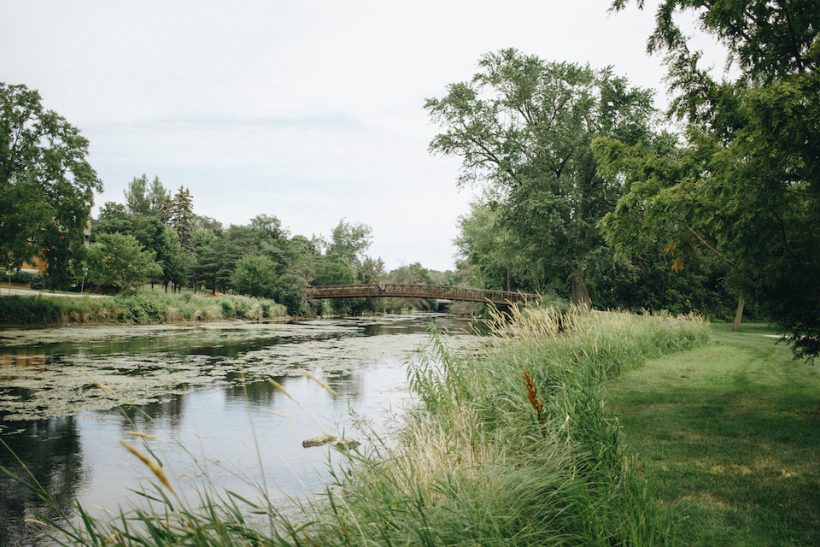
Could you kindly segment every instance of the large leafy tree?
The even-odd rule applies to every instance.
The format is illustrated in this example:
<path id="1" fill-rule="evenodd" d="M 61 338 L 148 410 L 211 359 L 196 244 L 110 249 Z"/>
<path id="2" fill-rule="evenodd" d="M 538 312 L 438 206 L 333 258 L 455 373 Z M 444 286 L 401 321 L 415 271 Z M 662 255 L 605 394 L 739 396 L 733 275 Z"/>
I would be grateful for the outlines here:
<path id="1" fill-rule="evenodd" d="M 96 242 L 90 246 L 88 251 L 89 279 L 92 283 L 110 285 L 125 289 L 129 289 L 151 278 L 161 275 L 162 267 L 155 261 L 155 252 L 146 250 L 135 237 L 127 234 L 115 233 L 99 235 Z"/>
<path id="2" fill-rule="evenodd" d="M 427 100 L 426 107 L 431 117 L 444 130 L 431 141 L 431 151 L 462 157 L 461 185 L 484 181 L 503 207 L 503 223 L 510 228 L 524 253 L 531 257 L 530 268 L 539 279 L 566 281 L 573 301 L 584 306 L 591 303 L 587 285 L 589 273 L 602 254 L 605 244 L 596 224 L 619 197 L 619 187 L 599 175 L 591 145 L 596 136 L 611 135 L 627 142 L 635 142 L 644 138 L 653 109 L 651 93 L 634 87 L 608 70 L 598 70 L 567 63 L 553 63 L 510 49 L 484 55 L 479 62 L 480 70 L 471 81 L 451 84 L 444 98 Z"/>
<path id="3" fill-rule="evenodd" d="M 372 239 L 372 229 L 365 224 L 349 223 L 345 219 L 341 219 L 337 225 L 333 229 L 330 242 L 327 248 L 327 255 L 339 258 L 347 262 L 355 270 L 357 266 L 365 257 L 364 253 L 370 246 Z"/>
<path id="4" fill-rule="evenodd" d="M 272 297 L 276 289 L 276 282 L 277 280 L 274 263 L 268 258 L 264 256 L 254 255 L 248 255 L 239 260 L 231 278 L 232 284 L 236 290 L 242 294 L 258 297 Z"/>
<path id="5" fill-rule="evenodd" d="M 44 256 L 48 261 L 48 278 L 53 286 L 66 286 L 70 281 L 70 266 L 82 252 L 83 234 L 93 202 L 94 191 L 101 191 L 102 185 L 87 160 L 88 142 L 78 130 L 57 113 L 43 107 L 39 93 L 24 86 L 0 83 L 0 259 L 5 267 L 15 269 L 35 256 Z"/>
<path id="6" fill-rule="evenodd" d="M 666 53 L 671 88 L 676 96 L 670 113 L 687 123 L 683 176 L 661 178 L 654 189 L 636 184 L 624 199 L 666 213 L 678 223 L 670 226 L 682 241 L 693 237 L 731 263 L 739 281 L 771 318 L 790 333 L 797 352 L 809 355 L 820 353 L 820 222 L 820 76 L 820 41 L 817 37 L 820 15 L 816 2 L 808 0 L 664 0 L 658 7 L 655 30 L 648 42 L 649 51 Z M 689 40 L 677 24 L 681 11 L 695 14 L 701 26 L 727 47 L 736 73 L 719 80 L 702 66 L 703 53 L 691 50 Z M 627 0 L 617 0 L 613 7 L 622 9 Z"/>

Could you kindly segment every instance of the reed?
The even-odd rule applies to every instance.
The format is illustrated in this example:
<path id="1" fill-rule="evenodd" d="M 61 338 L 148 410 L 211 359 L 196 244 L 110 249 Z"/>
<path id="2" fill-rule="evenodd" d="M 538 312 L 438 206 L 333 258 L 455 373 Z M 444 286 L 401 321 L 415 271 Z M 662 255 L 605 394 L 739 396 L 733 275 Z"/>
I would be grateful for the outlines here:
<path id="1" fill-rule="evenodd" d="M 254 320 L 258 321 L 286 317 L 285 307 L 270 300 L 234 295 L 225 295 L 218 298 L 210 298 L 203 295 L 184 294 L 169 294 L 145 291 L 141 293 L 102 298 L 79 297 L 75 298 L 38 296 L 34 297 L 10 296 L 0 297 L 0 326 L 96 324 L 148 324 L 235 319 Z"/>
<path id="2" fill-rule="evenodd" d="M 310 538 L 318 544 L 485 544 L 489 545 L 574 544 L 662 544 L 671 541 L 668 521 L 653 501 L 632 460 L 622 446 L 616 418 L 607 413 L 601 391 L 606 379 L 662 353 L 690 348 L 707 340 L 705 323 L 696 317 L 642 316 L 613 312 L 587 312 L 571 308 L 557 309 L 513 309 L 507 318 L 496 315 L 492 324 L 495 344 L 484 354 L 470 359 L 451 356 L 435 333 L 429 356 L 420 358 L 410 370 L 410 384 L 422 404 L 411 414 L 397 445 L 363 454 L 336 475 L 336 481 L 327 491 L 327 511 L 318 511 L 314 523 L 307 528 Z"/>

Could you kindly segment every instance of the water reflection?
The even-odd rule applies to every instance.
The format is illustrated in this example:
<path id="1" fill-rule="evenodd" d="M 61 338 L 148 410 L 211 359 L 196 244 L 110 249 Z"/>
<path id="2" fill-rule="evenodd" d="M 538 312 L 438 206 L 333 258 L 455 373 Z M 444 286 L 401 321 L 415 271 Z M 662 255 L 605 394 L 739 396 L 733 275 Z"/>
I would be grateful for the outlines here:
<path id="1" fill-rule="evenodd" d="M 2 422 L 14 434 L 3 433 L 2 438 L 8 449 L 0 449 L 0 465 L 30 484 L 40 484 L 58 505 L 68 511 L 84 478 L 83 460 L 79 435 L 74 417 L 61 417 L 33 422 Z M 36 531 L 33 526 L 25 524 L 24 519 L 35 516 L 55 519 L 59 517 L 59 511 L 48 505 L 35 493 L 4 473 L 0 475 L 0 545 L 24 545 L 30 543 Z M 13 456 L 18 454 L 25 463 L 25 467 Z"/>
<path id="2" fill-rule="evenodd" d="M 0 363 L 0 436 L 23 461 L 32 464 L 35 475 L 67 511 L 74 497 L 95 515 L 136 501 L 131 491 L 147 484 L 151 473 L 116 443 L 121 438 L 140 445 L 142 438 L 131 436 L 134 430 L 155 437 L 147 445 L 161 460 L 177 490 L 195 500 L 195 490 L 207 482 L 252 497 L 265 476 L 269 494 L 275 499 L 320 492 L 328 478 L 327 461 L 337 461 L 338 453 L 328 446 L 304 449 L 301 441 L 324 433 L 357 437 L 354 423 L 361 416 L 382 436 L 392 428 L 390 417 L 407 403 L 405 361 L 427 339 L 426 326 L 431 318 L 457 332 L 464 326 L 441 316 L 396 316 L 381 319 L 314 321 L 293 325 L 226 324 L 221 328 L 131 330 L 132 339 L 120 331 L 103 333 L 84 332 L 70 342 L 54 342 L 57 332 L 40 332 L 40 346 L 32 336 L 2 333 L 17 346 L 4 346 Z M 31 529 L 22 525 L 23 517 L 37 515 L 54 516 L 31 494 L 5 476 L 0 481 L 0 546 L 31 543 Z M 18 410 L 32 407 L 37 412 L 67 412 L 75 416 L 23 421 L 10 420 L 2 405 Z M 336 398 L 297 370 L 308 369 L 337 392 Z M 0 464 L 20 473 L 21 469 L 8 452 L 0 448 Z M 97 381 L 110 385 L 120 401 L 108 401 Z M 475 344 L 474 336 L 452 337 L 454 345 Z M 266 379 L 275 378 L 293 399 L 276 390 Z M 96 412 L 88 401 L 109 404 Z M 143 404 L 126 404 L 143 398 Z M 114 341 L 100 341 L 103 334 Z M 89 369 L 97 380 L 87 378 Z"/>

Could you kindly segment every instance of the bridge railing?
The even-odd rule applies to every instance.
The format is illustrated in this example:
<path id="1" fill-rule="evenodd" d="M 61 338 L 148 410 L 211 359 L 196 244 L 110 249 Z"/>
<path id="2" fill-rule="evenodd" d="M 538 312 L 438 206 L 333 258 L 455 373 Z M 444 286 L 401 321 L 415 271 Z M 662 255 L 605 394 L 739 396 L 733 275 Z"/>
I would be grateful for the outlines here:
<path id="1" fill-rule="evenodd" d="M 414 284 L 397 284 L 385 283 L 383 284 L 357 284 L 316 286 L 307 288 L 306 295 L 309 299 L 375 297 L 429 298 L 478 302 L 492 302 L 498 304 L 524 302 L 538 298 L 533 294 L 509 291 L 489 290 L 449 286 Z"/>

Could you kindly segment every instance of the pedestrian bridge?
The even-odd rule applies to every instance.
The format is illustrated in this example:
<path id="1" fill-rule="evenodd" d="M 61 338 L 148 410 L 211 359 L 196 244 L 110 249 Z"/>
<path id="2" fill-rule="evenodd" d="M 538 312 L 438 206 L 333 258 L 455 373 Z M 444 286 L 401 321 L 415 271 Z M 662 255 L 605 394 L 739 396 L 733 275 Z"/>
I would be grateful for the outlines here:
<path id="1" fill-rule="evenodd" d="M 402 284 L 378 283 L 371 284 L 329 285 L 308 287 L 306 293 L 307 299 L 327 299 L 365 297 L 383 297 L 414 298 L 464 301 L 503 304 L 523 303 L 538 299 L 536 294 L 509 291 L 487 290 L 461 287 L 417 284 Z"/>

